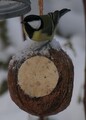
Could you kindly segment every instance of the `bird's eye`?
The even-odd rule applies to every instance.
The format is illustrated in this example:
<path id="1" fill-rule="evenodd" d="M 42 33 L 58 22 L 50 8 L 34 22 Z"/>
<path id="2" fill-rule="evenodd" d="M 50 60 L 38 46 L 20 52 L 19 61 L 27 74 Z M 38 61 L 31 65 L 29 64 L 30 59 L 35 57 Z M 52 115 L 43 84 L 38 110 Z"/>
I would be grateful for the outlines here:
<path id="1" fill-rule="evenodd" d="M 39 29 L 41 25 L 41 21 L 39 20 L 37 21 L 32 21 L 27 23 L 31 26 L 31 27 L 35 29 Z"/>

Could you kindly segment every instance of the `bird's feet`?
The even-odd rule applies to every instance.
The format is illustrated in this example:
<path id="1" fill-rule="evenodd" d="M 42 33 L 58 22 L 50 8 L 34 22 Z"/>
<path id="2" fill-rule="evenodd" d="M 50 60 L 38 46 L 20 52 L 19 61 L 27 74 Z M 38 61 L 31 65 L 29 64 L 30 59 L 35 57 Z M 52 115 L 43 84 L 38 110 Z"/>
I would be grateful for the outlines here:
<path id="1" fill-rule="evenodd" d="M 41 51 L 44 47 L 47 48 L 47 47 L 52 48 L 50 44 L 51 41 L 48 41 L 42 45 L 38 48 L 35 49 L 35 51 Z"/>

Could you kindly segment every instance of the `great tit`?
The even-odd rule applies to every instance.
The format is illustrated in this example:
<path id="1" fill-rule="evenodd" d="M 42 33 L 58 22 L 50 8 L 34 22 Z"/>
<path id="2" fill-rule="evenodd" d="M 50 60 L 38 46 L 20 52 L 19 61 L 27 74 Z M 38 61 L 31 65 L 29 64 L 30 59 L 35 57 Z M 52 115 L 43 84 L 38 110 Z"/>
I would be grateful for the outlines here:
<path id="1" fill-rule="evenodd" d="M 65 9 L 59 10 L 61 11 L 57 10 L 55 12 L 51 12 L 46 15 L 39 15 L 41 16 L 35 15 L 30 15 L 25 17 L 22 22 L 24 30 L 24 32 L 28 35 L 31 40 L 37 41 L 39 42 L 48 40 L 46 41 L 48 41 L 52 40 L 54 35 L 57 24 L 60 18 L 65 14 L 71 10 L 69 9 L 63 8 Z"/>

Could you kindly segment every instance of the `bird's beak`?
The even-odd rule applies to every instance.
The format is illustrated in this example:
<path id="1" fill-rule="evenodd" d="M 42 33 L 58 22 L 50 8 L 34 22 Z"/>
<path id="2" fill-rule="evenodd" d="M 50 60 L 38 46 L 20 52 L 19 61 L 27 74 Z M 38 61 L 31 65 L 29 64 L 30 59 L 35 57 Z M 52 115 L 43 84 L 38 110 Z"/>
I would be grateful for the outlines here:
<path id="1" fill-rule="evenodd" d="M 59 13 L 60 11 L 59 17 L 61 17 L 68 12 L 72 11 L 69 9 L 63 8 L 65 9 L 60 10 Z"/>
<path id="2" fill-rule="evenodd" d="M 23 24 L 23 21 L 21 21 L 21 24 Z"/>
<path id="3" fill-rule="evenodd" d="M 22 21 L 20 22 L 23 24 L 26 22 Z"/>

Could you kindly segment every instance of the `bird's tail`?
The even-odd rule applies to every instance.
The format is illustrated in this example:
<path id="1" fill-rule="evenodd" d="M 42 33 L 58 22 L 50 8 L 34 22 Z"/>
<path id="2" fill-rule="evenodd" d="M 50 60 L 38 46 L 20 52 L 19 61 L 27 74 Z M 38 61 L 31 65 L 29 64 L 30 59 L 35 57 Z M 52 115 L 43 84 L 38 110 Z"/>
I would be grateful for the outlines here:
<path id="1" fill-rule="evenodd" d="M 72 10 L 65 8 L 59 11 L 59 19 L 61 17 L 68 12 Z"/>

